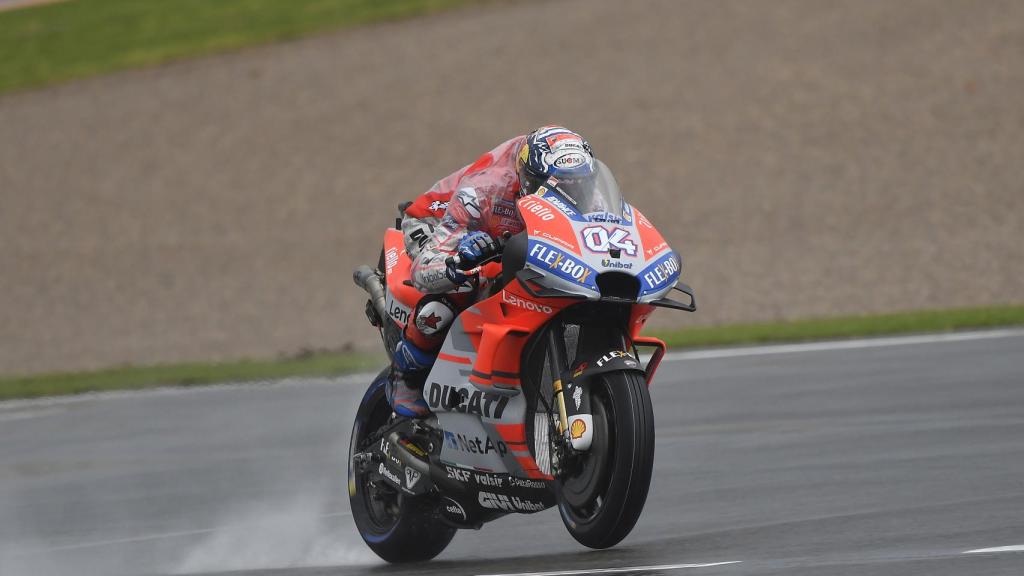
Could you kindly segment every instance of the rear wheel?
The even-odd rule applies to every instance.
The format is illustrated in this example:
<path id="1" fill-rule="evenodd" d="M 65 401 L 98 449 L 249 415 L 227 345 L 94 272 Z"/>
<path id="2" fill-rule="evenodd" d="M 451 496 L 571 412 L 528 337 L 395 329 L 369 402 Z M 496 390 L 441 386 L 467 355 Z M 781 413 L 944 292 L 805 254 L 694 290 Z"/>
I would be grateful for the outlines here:
<path id="1" fill-rule="evenodd" d="M 638 520 L 646 500 L 652 475 L 655 437 L 652 405 L 646 384 L 640 373 L 629 371 L 608 373 L 595 377 L 590 385 L 594 432 L 593 442 L 589 452 L 581 456 L 559 484 L 559 510 L 564 523 L 572 536 L 583 545 L 593 548 L 607 548 L 615 545 L 628 535 Z"/>
<path id="2" fill-rule="evenodd" d="M 350 442 L 349 464 L 349 495 L 353 518 L 363 540 L 381 558 L 392 563 L 415 562 L 432 559 L 447 547 L 457 530 L 446 525 L 436 516 L 434 502 L 426 497 L 409 497 L 383 480 L 370 469 L 361 474 L 353 467 L 352 456 L 370 449 L 374 441 L 378 441 L 374 433 L 388 422 L 391 412 L 384 392 L 388 370 L 384 370 L 375 380 L 365 395 L 357 412 Z"/>

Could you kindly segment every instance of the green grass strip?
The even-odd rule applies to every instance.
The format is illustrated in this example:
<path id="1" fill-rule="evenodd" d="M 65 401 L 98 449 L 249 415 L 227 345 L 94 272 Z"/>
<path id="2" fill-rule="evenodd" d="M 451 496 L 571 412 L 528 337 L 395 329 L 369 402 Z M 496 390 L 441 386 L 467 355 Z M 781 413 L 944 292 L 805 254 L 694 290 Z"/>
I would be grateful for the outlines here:
<path id="1" fill-rule="evenodd" d="M 274 41 L 293 38 L 333 29 L 383 20 L 409 17 L 465 4 L 472 0 L 71 0 L 0 12 L 0 92 L 69 80 L 125 68 L 147 65 Z"/>
<path id="2" fill-rule="evenodd" d="M 91 372 L 0 378 L 0 400 L 72 394 L 96 391 L 138 389 L 167 386 L 188 386 L 228 382 L 261 381 L 297 376 L 328 376 L 376 370 L 383 366 L 383 355 L 327 352 L 288 359 L 218 363 L 199 363 L 146 367 L 127 367 Z M 786 342 L 916 333 L 930 333 L 956 330 L 1024 325 L 1024 306 L 993 307 L 802 320 L 789 322 L 689 328 L 668 332 L 654 333 L 674 348 L 686 348 L 774 342 Z"/>
<path id="3" fill-rule="evenodd" d="M 0 378 L 0 400 L 74 394 L 99 391 L 128 390 L 173 386 L 192 386 L 231 382 L 263 381 L 299 376 L 331 376 L 349 373 L 379 370 L 385 363 L 383 354 L 329 353 L 308 354 L 301 357 L 273 360 L 248 360 L 218 363 L 195 363 L 139 367 L 129 366 L 89 372 L 62 373 Z"/>
<path id="4" fill-rule="evenodd" d="M 1024 325 L 1024 306 L 997 306 L 993 307 L 920 311 L 875 315 L 851 316 L 736 325 L 685 328 L 680 330 L 653 333 L 674 348 L 688 348 L 777 342 L 788 342 L 890 335 L 894 334 L 927 333 L 1017 325 Z"/>

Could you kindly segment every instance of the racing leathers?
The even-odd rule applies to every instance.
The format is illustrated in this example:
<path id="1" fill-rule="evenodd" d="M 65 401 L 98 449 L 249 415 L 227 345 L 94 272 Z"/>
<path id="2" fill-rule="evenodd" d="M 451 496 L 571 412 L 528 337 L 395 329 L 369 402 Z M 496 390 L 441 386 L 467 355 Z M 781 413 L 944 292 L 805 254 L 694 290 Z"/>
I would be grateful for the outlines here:
<path id="1" fill-rule="evenodd" d="M 448 270 L 446 259 L 459 252 L 460 244 L 471 232 L 483 232 L 493 239 L 522 231 L 524 226 L 515 205 L 521 189 L 515 159 L 525 141 L 525 136 L 519 136 L 503 143 L 471 164 L 440 180 L 405 210 L 402 226 L 406 249 L 412 261 L 411 279 L 414 286 L 424 294 L 414 311 L 395 352 L 388 397 L 395 412 L 405 416 L 420 417 L 430 413 L 418 388 L 434 361 L 449 327 L 457 314 L 471 304 L 475 295 L 472 287 L 457 285 L 464 279 Z"/>

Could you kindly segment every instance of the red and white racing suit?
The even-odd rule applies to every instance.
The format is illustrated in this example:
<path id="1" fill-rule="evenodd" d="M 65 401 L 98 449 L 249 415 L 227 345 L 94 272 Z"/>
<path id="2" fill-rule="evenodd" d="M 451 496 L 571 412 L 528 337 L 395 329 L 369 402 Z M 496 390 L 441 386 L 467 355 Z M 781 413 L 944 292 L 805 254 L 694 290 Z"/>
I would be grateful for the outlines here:
<path id="1" fill-rule="evenodd" d="M 423 351 L 433 351 L 439 347 L 455 314 L 472 303 L 468 294 L 456 294 L 458 287 L 446 277 L 446 259 L 456 253 L 459 241 L 470 231 L 482 231 L 497 239 L 507 232 L 515 234 L 523 230 L 524 225 L 517 211 L 516 202 L 520 187 L 516 164 L 517 155 L 525 141 L 526 136 L 518 136 L 501 144 L 469 165 L 442 179 L 405 209 L 402 225 L 406 249 L 412 261 L 411 279 L 414 286 L 423 293 L 436 296 L 423 298 L 406 330 L 405 337 Z M 447 311 L 437 306 L 442 304 Z"/>

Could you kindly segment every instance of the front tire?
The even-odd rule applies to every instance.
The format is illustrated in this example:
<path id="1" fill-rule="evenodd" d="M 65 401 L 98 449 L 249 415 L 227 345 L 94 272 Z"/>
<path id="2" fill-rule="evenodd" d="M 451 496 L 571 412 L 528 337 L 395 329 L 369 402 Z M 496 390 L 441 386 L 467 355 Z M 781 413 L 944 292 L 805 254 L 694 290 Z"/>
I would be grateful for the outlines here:
<path id="1" fill-rule="evenodd" d="M 393 563 L 419 562 L 432 559 L 445 549 L 455 535 L 456 529 L 446 525 L 436 516 L 433 502 L 427 497 L 411 497 L 382 482 L 373 483 L 369 472 L 361 475 L 353 468 L 352 455 L 369 450 L 376 437 L 374 433 L 390 419 L 391 409 L 386 399 L 385 389 L 388 373 L 386 368 L 375 380 L 365 395 L 357 412 L 350 442 L 349 461 L 349 492 L 352 514 L 357 528 L 365 543 L 383 560 Z"/>
<path id="2" fill-rule="evenodd" d="M 614 546 L 629 534 L 642 512 L 649 489 L 653 468 L 655 432 L 651 400 L 642 374 L 632 371 L 609 372 L 594 378 L 591 384 L 591 403 L 594 420 L 594 441 L 590 451 L 580 459 L 575 468 L 560 481 L 558 491 L 560 515 L 570 534 L 580 543 L 591 548 L 602 549 Z"/>

